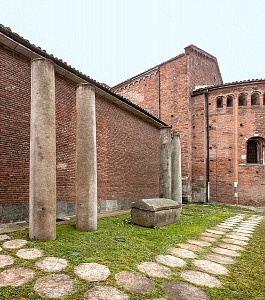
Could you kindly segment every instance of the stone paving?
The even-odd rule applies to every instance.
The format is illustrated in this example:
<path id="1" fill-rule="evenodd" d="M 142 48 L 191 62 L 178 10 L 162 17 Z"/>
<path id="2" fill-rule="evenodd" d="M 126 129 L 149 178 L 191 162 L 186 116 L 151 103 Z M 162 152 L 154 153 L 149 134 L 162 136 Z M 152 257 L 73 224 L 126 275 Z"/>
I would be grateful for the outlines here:
<path id="1" fill-rule="evenodd" d="M 73 277 L 62 273 L 68 265 L 67 259 L 55 257 L 44 257 L 44 251 L 36 248 L 26 248 L 27 240 L 13 239 L 9 235 L 5 234 L 0 235 L 1 246 L 0 251 L 14 249 L 17 257 L 26 260 L 36 260 L 35 268 L 51 274 L 38 278 L 34 283 L 34 291 L 43 299 L 64 298 L 75 293 L 78 285 L 76 280 L 76 276 L 88 282 L 95 282 L 97 285 L 85 292 L 84 299 L 91 300 L 129 300 L 130 296 L 126 292 L 143 293 L 143 299 L 150 300 L 164 300 L 168 299 L 183 300 L 211 300 L 200 287 L 206 286 L 210 288 L 217 287 L 222 287 L 223 283 L 217 276 L 229 274 L 229 266 L 236 263 L 236 258 L 240 256 L 240 253 L 248 243 L 256 227 L 264 217 L 258 215 L 250 216 L 242 214 L 229 218 L 214 228 L 206 230 L 195 240 L 189 240 L 185 243 L 180 243 L 169 248 L 166 252 L 156 256 L 153 261 L 139 263 L 137 272 L 125 271 L 115 274 L 115 280 L 122 290 L 103 284 L 111 273 L 107 266 L 96 263 L 81 263 L 73 269 Z M 10 286 L 15 287 L 23 285 L 34 280 L 36 271 L 25 267 L 12 267 L 15 263 L 15 257 L 8 255 L 0 255 L 0 287 Z M 145 294 L 157 290 L 153 278 L 163 278 L 167 281 L 163 286 L 167 298 L 146 298 Z M 178 272 L 183 281 L 169 280 Z M 191 265 L 192 269 L 186 269 L 187 263 Z"/>

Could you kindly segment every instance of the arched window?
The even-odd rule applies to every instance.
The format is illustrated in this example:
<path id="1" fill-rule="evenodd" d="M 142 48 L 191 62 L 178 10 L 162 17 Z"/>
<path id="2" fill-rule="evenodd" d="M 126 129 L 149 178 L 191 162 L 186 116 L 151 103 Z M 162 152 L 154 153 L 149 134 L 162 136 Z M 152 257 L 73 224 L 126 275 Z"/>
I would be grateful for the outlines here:
<path id="1" fill-rule="evenodd" d="M 247 163 L 252 164 L 264 164 L 264 153 L 265 141 L 263 138 L 257 137 L 251 137 L 247 142 Z"/>
<path id="2" fill-rule="evenodd" d="M 246 106 L 247 104 L 247 99 L 246 94 L 240 94 L 238 98 L 238 106 Z"/>
<path id="3" fill-rule="evenodd" d="M 216 107 L 219 108 L 223 108 L 223 98 L 224 97 L 221 96 L 217 97 L 216 103 Z"/>
<path id="4" fill-rule="evenodd" d="M 260 94 L 256 92 L 254 92 L 251 96 L 251 105 L 260 105 Z"/>
<path id="5" fill-rule="evenodd" d="M 234 96 L 231 95 L 227 96 L 227 107 L 233 107 L 233 97 Z"/>

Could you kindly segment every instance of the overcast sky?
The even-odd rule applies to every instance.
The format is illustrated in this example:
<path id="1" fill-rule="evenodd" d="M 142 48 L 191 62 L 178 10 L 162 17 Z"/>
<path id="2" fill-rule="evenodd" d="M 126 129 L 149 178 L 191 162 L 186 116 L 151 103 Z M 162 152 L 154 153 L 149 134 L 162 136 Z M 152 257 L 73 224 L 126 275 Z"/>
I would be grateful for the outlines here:
<path id="1" fill-rule="evenodd" d="M 224 82 L 228 82 L 260 78 L 265 78 L 265 0 L 260 0 L 0 0 L 0 23 L 10 28 L 34 44 L 62 59 L 70 65 L 96 80 L 112 86 L 119 83 L 183 52 L 185 47 L 192 44 L 217 57 Z"/>

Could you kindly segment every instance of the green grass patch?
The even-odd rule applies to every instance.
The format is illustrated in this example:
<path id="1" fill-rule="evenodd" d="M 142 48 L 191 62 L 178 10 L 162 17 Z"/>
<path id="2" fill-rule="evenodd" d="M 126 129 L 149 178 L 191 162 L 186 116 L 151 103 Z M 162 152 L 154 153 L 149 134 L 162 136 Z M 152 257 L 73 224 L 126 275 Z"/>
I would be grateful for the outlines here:
<path id="1" fill-rule="evenodd" d="M 44 251 L 46 257 L 53 256 L 67 259 L 68 267 L 62 273 L 68 274 L 77 280 L 78 289 L 75 294 L 64 299 L 82 299 L 85 292 L 95 285 L 111 285 L 123 290 L 116 282 L 115 274 L 121 271 L 138 271 L 137 265 L 144 261 L 154 261 L 155 256 L 159 254 L 166 254 L 169 247 L 174 247 L 177 243 L 185 242 L 189 239 L 194 239 L 207 229 L 211 228 L 228 218 L 239 213 L 250 215 L 255 213 L 251 211 L 232 206 L 208 204 L 183 205 L 180 222 L 165 227 L 155 228 L 146 228 L 132 224 L 129 215 L 104 218 L 98 220 L 98 230 L 94 232 L 81 232 L 76 230 L 74 223 L 57 226 L 57 240 L 49 242 L 28 242 L 25 247 L 35 247 Z M 264 245 L 265 239 L 264 234 L 265 220 L 256 230 L 254 237 L 242 253 L 241 257 L 236 260 L 236 264 L 229 266 L 230 272 L 228 276 L 219 277 L 224 284 L 222 288 L 204 289 L 211 298 L 216 300 L 235 299 L 264 299 L 265 292 L 264 287 L 264 266 L 265 256 Z M 0 289 L 0 299 L 41 299 L 32 289 L 37 278 L 49 274 L 35 268 L 35 261 L 19 259 L 15 254 L 17 250 L 3 249 L 2 254 L 10 254 L 17 258 L 14 266 L 24 266 L 36 270 L 35 280 L 23 286 L 14 288 L 10 287 Z M 74 267 L 84 262 L 95 262 L 108 266 L 112 275 L 103 283 L 89 283 L 76 277 L 73 271 Z M 167 279 L 153 279 L 157 288 L 154 292 L 147 294 L 145 298 L 152 298 L 165 297 L 163 286 Z M 28 239 L 28 230 L 11 233 L 12 238 Z M 169 281 L 182 280 L 179 274 L 180 269 L 173 269 L 174 275 Z M 131 294 L 126 291 L 132 300 L 144 299 L 142 294 Z M 190 263 L 186 268 L 191 268 Z"/>

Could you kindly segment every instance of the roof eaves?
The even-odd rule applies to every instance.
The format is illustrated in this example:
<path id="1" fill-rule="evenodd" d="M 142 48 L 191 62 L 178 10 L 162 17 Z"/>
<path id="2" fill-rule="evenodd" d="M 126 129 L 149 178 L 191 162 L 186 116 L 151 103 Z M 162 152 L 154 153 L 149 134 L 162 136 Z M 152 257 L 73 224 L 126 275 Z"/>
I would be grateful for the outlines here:
<path id="1" fill-rule="evenodd" d="M 66 63 L 62 60 L 57 58 L 31 43 L 19 35 L 15 33 L 9 28 L 5 27 L 0 23 L 0 43 L 4 44 L 8 47 L 32 59 L 34 58 L 43 57 L 49 59 L 55 63 L 55 70 L 63 76 L 68 78 L 77 83 L 82 83 L 87 82 L 95 86 L 97 93 L 102 96 L 110 100 L 118 105 L 126 107 L 126 109 L 138 115 L 159 127 L 168 127 L 168 125 L 145 110 L 136 104 L 125 98 L 117 94 L 112 91 L 105 85 L 99 83 L 90 77 L 82 73 Z M 12 41 L 16 41 L 15 45 Z"/>
<path id="2" fill-rule="evenodd" d="M 163 62 L 158 65 L 155 66 L 147 70 L 132 77 L 112 87 L 112 90 L 114 90 L 133 81 L 137 80 L 137 79 L 142 77 L 150 73 L 155 70 L 156 70 L 163 65 L 175 60 L 185 55 L 184 53 L 178 55 L 177 56 Z"/>
<path id="3" fill-rule="evenodd" d="M 208 91 L 213 90 L 219 89 L 221 88 L 225 88 L 231 86 L 241 85 L 252 84 L 261 81 L 265 81 L 265 79 L 247 79 L 249 80 L 238 81 L 227 83 L 226 83 L 219 85 L 208 86 L 194 90 L 192 91 L 191 95 L 194 96 L 203 93 L 208 90 Z"/>

